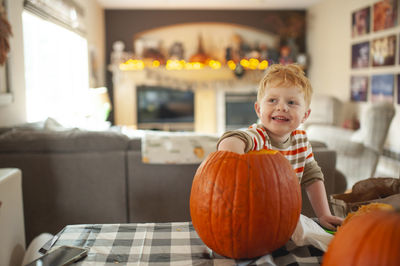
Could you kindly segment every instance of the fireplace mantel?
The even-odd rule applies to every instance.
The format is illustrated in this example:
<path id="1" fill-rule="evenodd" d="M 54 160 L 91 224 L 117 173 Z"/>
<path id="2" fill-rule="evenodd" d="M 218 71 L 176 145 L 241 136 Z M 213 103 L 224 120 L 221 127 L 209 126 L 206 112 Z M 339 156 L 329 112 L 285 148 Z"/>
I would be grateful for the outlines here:
<path id="1" fill-rule="evenodd" d="M 231 69 L 224 67 L 217 70 L 209 68 L 197 70 L 166 70 L 165 68 L 147 69 L 139 71 L 135 70 L 123 71 L 117 68 L 112 69 L 113 75 L 114 95 L 114 120 L 117 125 L 129 126 L 134 128 L 138 128 L 137 120 L 136 93 L 137 86 L 145 85 L 150 86 L 164 86 L 183 90 L 192 89 L 195 93 L 195 114 L 194 129 L 196 132 L 211 133 L 220 133 L 224 131 L 225 115 L 225 92 L 255 92 L 264 71 L 258 70 L 249 70 L 240 78 L 236 77 Z M 160 129 L 169 130 L 168 124 L 165 128 Z"/>

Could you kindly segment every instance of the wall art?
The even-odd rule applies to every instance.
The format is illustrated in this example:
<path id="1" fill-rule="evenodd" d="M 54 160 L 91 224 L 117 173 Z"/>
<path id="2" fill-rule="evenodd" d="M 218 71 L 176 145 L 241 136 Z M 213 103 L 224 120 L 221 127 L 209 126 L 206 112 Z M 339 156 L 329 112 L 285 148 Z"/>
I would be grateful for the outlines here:
<path id="1" fill-rule="evenodd" d="M 393 103 L 394 78 L 394 74 L 385 74 L 383 75 L 373 75 L 371 78 L 371 101 L 374 102 L 386 102 Z"/>
<path id="2" fill-rule="evenodd" d="M 351 101 L 359 102 L 362 101 L 367 101 L 368 87 L 368 80 L 369 82 L 368 76 L 352 76 L 351 79 Z"/>
<path id="3" fill-rule="evenodd" d="M 367 34 L 370 32 L 370 7 L 366 7 L 366 8 L 361 9 L 352 13 L 352 36 L 353 38 Z"/>
<path id="4" fill-rule="evenodd" d="M 351 64 L 352 68 L 364 68 L 369 66 L 369 52 L 370 46 L 369 42 L 364 42 L 352 45 L 352 60 Z"/>

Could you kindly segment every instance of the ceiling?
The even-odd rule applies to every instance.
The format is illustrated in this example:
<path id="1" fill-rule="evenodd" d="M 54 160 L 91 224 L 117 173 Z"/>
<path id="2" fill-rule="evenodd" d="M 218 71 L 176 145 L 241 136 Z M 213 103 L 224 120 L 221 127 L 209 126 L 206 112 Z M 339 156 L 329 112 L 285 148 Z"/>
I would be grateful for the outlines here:
<path id="1" fill-rule="evenodd" d="M 105 9 L 226 9 L 247 9 L 256 10 L 279 9 L 305 9 L 323 0 L 97 0 L 100 5 Z"/>

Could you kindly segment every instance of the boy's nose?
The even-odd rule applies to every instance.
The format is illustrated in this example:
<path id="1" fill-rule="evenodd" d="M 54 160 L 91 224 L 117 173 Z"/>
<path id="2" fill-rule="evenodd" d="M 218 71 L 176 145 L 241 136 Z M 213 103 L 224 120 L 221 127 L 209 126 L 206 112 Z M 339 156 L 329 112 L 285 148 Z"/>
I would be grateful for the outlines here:
<path id="1" fill-rule="evenodd" d="M 278 110 L 281 111 L 287 111 L 288 109 L 288 105 L 285 103 L 284 102 L 280 102 L 277 106 Z"/>

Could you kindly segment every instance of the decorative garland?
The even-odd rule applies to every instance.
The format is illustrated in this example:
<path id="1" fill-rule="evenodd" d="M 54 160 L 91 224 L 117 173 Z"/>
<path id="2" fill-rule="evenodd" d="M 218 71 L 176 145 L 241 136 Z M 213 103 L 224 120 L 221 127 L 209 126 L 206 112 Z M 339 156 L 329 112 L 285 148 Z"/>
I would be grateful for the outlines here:
<path id="1" fill-rule="evenodd" d="M 168 76 L 168 70 L 160 71 L 159 70 L 145 69 L 147 78 L 145 82 L 147 84 L 140 84 L 143 85 L 152 85 L 163 86 L 173 88 L 180 90 L 212 89 L 221 88 L 225 88 L 241 90 L 246 89 L 253 88 L 255 92 L 263 75 L 263 71 L 247 71 L 245 75 L 239 79 L 233 77 L 229 79 L 201 80 L 193 80 L 181 79 L 174 77 Z M 191 70 L 194 71 L 202 71 L 200 70 Z M 212 71 L 218 71 L 217 69 Z"/>
<path id="2" fill-rule="evenodd" d="M 3 1 L 1 1 L 0 12 L 0 65 L 4 65 L 7 59 L 7 55 L 10 50 L 9 39 L 9 37 L 13 35 L 12 34 L 11 26 L 7 18 L 7 16 Z"/>

